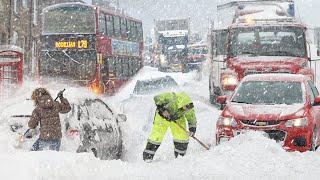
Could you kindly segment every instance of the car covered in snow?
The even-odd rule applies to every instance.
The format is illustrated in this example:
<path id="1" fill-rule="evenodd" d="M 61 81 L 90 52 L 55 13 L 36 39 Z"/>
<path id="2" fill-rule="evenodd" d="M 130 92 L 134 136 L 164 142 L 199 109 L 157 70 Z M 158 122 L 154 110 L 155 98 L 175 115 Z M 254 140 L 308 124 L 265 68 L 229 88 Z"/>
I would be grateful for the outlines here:
<path id="1" fill-rule="evenodd" d="M 167 89 L 174 88 L 178 86 L 177 82 L 170 76 L 164 76 L 166 77 L 161 77 L 152 79 L 144 80 L 143 81 L 139 80 L 136 83 L 133 92 L 133 94 L 137 95 L 150 94 L 159 91 Z"/>
<path id="2" fill-rule="evenodd" d="M 155 111 L 155 107 L 153 99 L 154 95 L 163 92 L 174 91 L 178 89 L 179 87 L 176 81 L 170 76 L 163 76 L 165 77 L 160 77 L 142 80 L 138 80 L 135 85 L 129 98 L 125 99 L 121 102 L 120 109 L 124 114 L 130 114 L 130 118 L 137 119 L 141 119 L 141 117 L 146 117 L 142 121 L 146 122 L 153 121 L 154 111 Z M 147 131 L 148 127 L 144 127 L 144 130 Z"/>
<path id="3" fill-rule="evenodd" d="M 92 152 L 97 158 L 104 159 L 120 159 L 122 152 L 122 136 L 120 122 L 126 121 L 126 116 L 122 114 L 118 114 L 108 105 L 100 99 L 82 99 L 75 102 L 69 102 L 72 108 L 70 112 L 65 115 L 61 114 L 60 117 L 62 128 L 63 137 L 62 150 L 65 150 L 69 148 L 63 146 L 73 144 L 76 146 L 73 150 L 79 153 L 84 152 Z M 16 104 L 8 107 L 2 111 L 1 122 L 5 122 L 8 123 L 10 130 L 18 137 L 24 134 L 28 128 L 28 123 L 34 106 L 30 100 L 27 100 L 23 103 Z M 27 150 L 31 149 L 33 142 L 38 138 L 39 130 L 35 129 L 28 132 L 22 146 L 20 148 Z"/>
<path id="4" fill-rule="evenodd" d="M 216 101 L 225 106 L 216 124 L 216 144 L 219 144 L 235 136 L 251 130 L 265 132 L 266 136 L 279 142 L 287 151 L 298 151 L 302 152 L 310 150 L 314 151 L 319 146 L 320 120 L 320 97 L 317 89 L 310 78 L 304 75 L 284 74 L 262 74 L 258 75 L 248 75 L 242 81 L 228 101 L 226 96 L 219 96 Z"/>

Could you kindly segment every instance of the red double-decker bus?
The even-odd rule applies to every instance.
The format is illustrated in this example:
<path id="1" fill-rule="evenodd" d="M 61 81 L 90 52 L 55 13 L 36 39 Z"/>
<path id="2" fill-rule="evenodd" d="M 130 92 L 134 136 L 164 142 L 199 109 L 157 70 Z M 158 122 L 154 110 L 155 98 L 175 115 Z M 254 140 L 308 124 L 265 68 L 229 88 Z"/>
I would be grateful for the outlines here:
<path id="1" fill-rule="evenodd" d="M 42 57 L 39 63 L 39 68 L 41 77 L 53 77 L 70 81 L 83 85 L 88 86 L 98 93 L 113 93 L 139 71 L 143 65 L 142 59 L 143 43 L 143 37 L 142 22 L 138 20 L 115 11 L 81 3 L 64 3 L 46 7 L 43 12 L 42 53 Z"/>

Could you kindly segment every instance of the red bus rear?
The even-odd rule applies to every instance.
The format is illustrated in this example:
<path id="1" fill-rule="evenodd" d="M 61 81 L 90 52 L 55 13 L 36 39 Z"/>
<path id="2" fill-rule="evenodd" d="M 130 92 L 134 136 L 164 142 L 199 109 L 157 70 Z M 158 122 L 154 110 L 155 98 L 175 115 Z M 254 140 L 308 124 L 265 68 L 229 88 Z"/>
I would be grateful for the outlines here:
<path id="1" fill-rule="evenodd" d="M 98 7 L 79 3 L 64 3 L 47 7 L 44 12 L 42 40 L 43 44 L 42 49 L 42 56 L 39 67 L 41 77 L 52 77 L 74 82 L 89 87 L 96 93 L 106 93 L 113 94 L 142 68 L 143 62 L 142 63 L 143 40 L 142 22 L 111 10 L 102 9 Z"/>

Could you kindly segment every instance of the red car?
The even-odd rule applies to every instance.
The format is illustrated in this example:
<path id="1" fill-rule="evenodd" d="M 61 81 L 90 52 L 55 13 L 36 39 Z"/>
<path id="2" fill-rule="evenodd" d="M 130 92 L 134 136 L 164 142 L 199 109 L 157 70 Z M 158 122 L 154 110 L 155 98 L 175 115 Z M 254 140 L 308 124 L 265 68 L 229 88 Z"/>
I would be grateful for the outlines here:
<path id="1" fill-rule="evenodd" d="M 216 144 L 226 141 L 235 136 L 249 130 L 262 131 L 266 133 L 271 138 L 281 143 L 286 150 L 291 151 L 298 151 L 302 152 L 310 150 L 315 151 L 319 145 L 320 121 L 320 97 L 317 89 L 310 78 L 304 75 L 290 74 L 261 74 L 257 75 L 248 75 L 243 79 L 229 100 L 224 96 L 219 96 L 216 101 L 224 106 L 216 126 Z"/>

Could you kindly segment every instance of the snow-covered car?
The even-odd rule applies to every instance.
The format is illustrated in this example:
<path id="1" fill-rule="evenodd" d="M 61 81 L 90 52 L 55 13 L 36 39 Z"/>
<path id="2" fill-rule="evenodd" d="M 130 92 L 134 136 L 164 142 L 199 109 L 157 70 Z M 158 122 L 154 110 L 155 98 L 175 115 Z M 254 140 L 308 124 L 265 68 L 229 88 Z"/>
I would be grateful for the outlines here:
<path id="1" fill-rule="evenodd" d="M 176 81 L 170 76 L 164 76 L 166 77 L 162 77 L 146 80 L 141 81 L 139 80 L 137 81 L 133 91 L 133 94 L 138 95 L 152 94 L 153 93 L 159 91 L 177 87 L 178 85 Z"/>
<path id="2" fill-rule="evenodd" d="M 153 99 L 154 95 L 162 92 L 173 91 L 177 90 L 179 86 L 175 80 L 170 76 L 164 76 L 166 77 L 161 77 L 144 80 L 139 80 L 137 81 L 130 97 L 126 99 L 121 102 L 120 110 L 124 113 L 130 115 L 130 118 L 135 119 L 141 119 L 141 117 L 146 117 L 142 121 L 146 122 L 153 121 L 155 107 Z M 143 130 L 148 131 L 148 127 L 145 126 Z"/>
<path id="3" fill-rule="evenodd" d="M 72 109 L 67 115 L 60 115 L 64 141 L 72 141 L 76 146 L 75 151 L 79 153 L 82 152 L 93 152 L 95 156 L 101 159 L 120 159 L 122 152 L 122 136 L 120 122 L 126 121 L 126 116 L 122 114 L 118 114 L 108 105 L 100 99 L 84 99 L 77 102 L 70 102 Z M 32 101 L 24 101 L 26 102 L 10 106 L 2 112 L 2 118 L 1 122 L 7 122 L 12 132 L 18 135 L 22 135 L 28 129 L 27 124 L 30 118 L 34 105 L 33 107 Z M 39 130 L 36 129 L 26 134 L 24 145 L 20 147 L 27 150 L 30 149 L 32 144 L 38 136 Z"/>
<path id="4" fill-rule="evenodd" d="M 244 78 L 235 92 L 227 102 L 226 96 L 221 96 L 216 99 L 221 104 L 226 104 L 216 124 L 216 145 L 246 131 L 263 131 L 269 138 L 273 139 L 282 144 L 283 148 L 289 151 L 298 151 L 302 152 L 310 150 L 314 151 L 319 146 L 320 120 L 320 97 L 317 89 L 310 78 L 304 75 L 284 74 L 262 74 L 258 75 L 249 75 Z"/>

